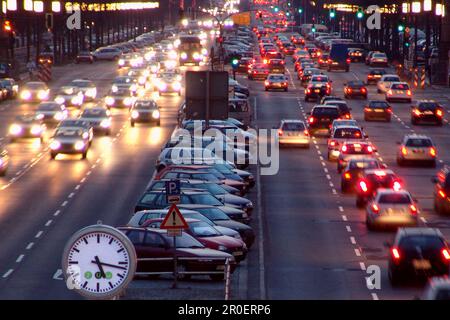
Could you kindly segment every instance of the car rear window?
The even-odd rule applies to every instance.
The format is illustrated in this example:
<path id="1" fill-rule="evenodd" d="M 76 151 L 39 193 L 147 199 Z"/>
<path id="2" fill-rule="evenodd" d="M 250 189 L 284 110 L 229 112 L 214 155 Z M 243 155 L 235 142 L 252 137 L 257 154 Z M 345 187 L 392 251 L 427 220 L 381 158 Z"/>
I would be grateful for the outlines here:
<path id="1" fill-rule="evenodd" d="M 379 168 L 379 163 L 375 160 L 371 161 L 350 161 L 349 166 L 350 169 L 366 169 Z"/>
<path id="2" fill-rule="evenodd" d="M 312 115 L 317 116 L 332 116 L 339 117 L 339 112 L 337 108 L 337 107 L 335 108 L 314 108 Z"/>
<path id="3" fill-rule="evenodd" d="M 440 106 L 436 103 L 430 102 L 426 102 L 424 103 L 420 103 L 418 107 L 420 111 L 431 110 L 435 110 L 435 109 Z"/>
<path id="4" fill-rule="evenodd" d="M 370 108 L 385 108 L 389 107 L 388 103 L 387 103 L 383 101 L 377 101 L 375 102 L 370 102 L 369 105 Z"/>
<path id="5" fill-rule="evenodd" d="M 269 75 L 269 80 L 282 81 L 286 80 L 285 76 L 281 75 L 271 75 L 270 77 Z"/>
<path id="6" fill-rule="evenodd" d="M 328 77 L 324 76 L 314 76 L 313 78 L 312 76 L 312 81 L 315 82 L 328 82 Z"/>
<path id="7" fill-rule="evenodd" d="M 386 77 L 385 76 L 384 81 L 395 82 L 397 82 L 401 80 L 397 77 Z"/>
<path id="8" fill-rule="evenodd" d="M 348 84 L 348 86 L 353 87 L 363 87 L 365 85 L 364 82 L 360 81 L 349 81 Z"/>
<path id="9" fill-rule="evenodd" d="M 362 138 L 362 134 L 360 129 L 356 128 L 339 128 L 334 131 L 334 138 L 352 139 L 357 139 Z"/>
<path id="10" fill-rule="evenodd" d="M 416 250 L 417 246 L 423 250 L 439 250 L 444 246 L 444 242 L 442 240 L 439 236 L 429 235 L 409 235 L 411 236 L 406 236 L 400 240 L 399 245 L 400 248 L 407 251 L 412 250 Z"/>
<path id="11" fill-rule="evenodd" d="M 391 89 L 402 90 L 409 90 L 409 85 L 405 84 L 393 84 L 391 87 Z"/>
<path id="12" fill-rule="evenodd" d="M 406 143 L 406 146 L 411 147 L 431 147 L 432 145 L 432 143 L 430 139 L 427 139 L 416 138 L 412 139 L 408 139 Z"/>
<path id="13" fill-rule="evenodd" d="M 405 194 L 394 193 L 392 194 L 387 194 L 381 195 L 378 201 L 379 203 L 398 204 L 408 204 L 412 203 L 412 201 L 409 195 Z"/>
<path id="14" fill-rule="evenodd" d="M 282 130 L 289 131 L 301 131 L 305 130 L 305 126 L 303 123 L 299 122 L 284 122 L 282 126 Z"/>

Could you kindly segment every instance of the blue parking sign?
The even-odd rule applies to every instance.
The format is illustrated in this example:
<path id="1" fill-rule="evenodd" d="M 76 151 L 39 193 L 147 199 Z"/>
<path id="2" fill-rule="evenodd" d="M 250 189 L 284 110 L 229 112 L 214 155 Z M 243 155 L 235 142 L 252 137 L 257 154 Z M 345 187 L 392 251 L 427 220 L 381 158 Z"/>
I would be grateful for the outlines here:
<path id="1" fill-rule="evenodd" d="M 176 179 L 173 179 L 169 181 L 166 181 L 166 192 L 167 202 L 171 204 L 176 204 L 180 202 L 180 180 Z"/>

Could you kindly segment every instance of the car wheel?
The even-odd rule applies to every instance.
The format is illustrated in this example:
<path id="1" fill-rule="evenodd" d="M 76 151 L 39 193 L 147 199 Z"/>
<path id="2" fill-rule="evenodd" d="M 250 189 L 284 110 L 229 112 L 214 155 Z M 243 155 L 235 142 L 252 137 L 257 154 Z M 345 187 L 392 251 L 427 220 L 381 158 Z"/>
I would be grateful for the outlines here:
<path id="1" fill-rule="evenodd" d="M 268 89 L 269 88 L 265 87 L 265 91 L 268 91 Z"/>
<path id="2" fill-rule="evenodd" d="M 386 122 L 391 122 L 391 117 L 388 117 L 386 120 Z"/>
<path id="3" fill-rule="evenodd" d="M 134 127 L 135 126 L 135 122 L 133 121 L 130 122 L 131 127 Z"/>
<path id="4" fill-rule="evenodd" d="M 373 224 L 367 217 L 366 220 L 366 226 L 369 231 L 373 231 L 375 229 Z"/>
<path id="5" fill-rule="evenodd" d="M 309 100 L 307 96 L 305 96 L 304 101 L 307 102 L 309 101 L 307 100 Z"/>
<path id="6" fill-rule="evenodd" d="M 436 166 L 436 160 L 432 160 L 431 162 L 430 160 L 430 167 L 435 168 Z"/>
<path id="7" fill-rule="evenodd" d="M 86 159 L 87 157 L 87 151 L 85 151 L 82 155 L 82 159 Z"/>
<path id="8" fill-rule="evenodd" d="M 6 171 L 6 169 L 0 172 L 0 176 L 4 177 L 6 174 L 7 169 Z"/>
<path id="9" fill-rule="evenodd" d="M 338 164 L 337 168 L 337 172 L 340 174 L 342 171 L 342 167 Z"/>
<path id="10" fill-rule="evenodd" d="M 55 153 L 50 153 L 50 159 L 53 160 L 55 159 L 57 154 Z"/>
<path id="11" fill-rule="evenodd" d="M 159 119 L 157 122 L 157 123 L 158 128 L 161 124 Z"/>
<path id="12" fill-rule="evenodd" d="M 415 119 L 411 118 L 411 124 L 413 125 L 417 125 L 417 121 Z"/>
<path id="13" fill-rule="evenodd" d="M 442 214 L 442 212 L 441 208 L 436 200 L 436 198 L 435 196 L 433 203 L 434 211 L 438 214 Z"/>
<path id="14" fill-rule="evenodd" d="M 341 192 L 344 194 L 349 192 L 347 191 L 349 191 L 347 186 L 343 183 L 341 183 Z"/>
<path id="15" fill-rule="evenodd" d="M 109 129 L 107 130 L 106 130 L 105 134 L 106 136 L 110 136 L 111 134 L 111 130 Z"/>
<path id="16" fill-rule="evenodd" d="M 443 122 L 442 121 L 438 121 L 437 124 L 437 126 L 443 126 Z"/>
<path id="17" fill-rule="evenodd" d="M 349 68 L 347 68 L 346 67 L 345 72 L 349 72 Z"/>
<path id="18" fill-rule="evenodd" d="M 288 88 L 285 88 L 284 91 L 287 92 L 288 90 Z"/>
<path id="19" fill-rule="evenodd" d="M 377 93 L 381 94 L 383 92 L 381 90 L 377 88 Z"/>

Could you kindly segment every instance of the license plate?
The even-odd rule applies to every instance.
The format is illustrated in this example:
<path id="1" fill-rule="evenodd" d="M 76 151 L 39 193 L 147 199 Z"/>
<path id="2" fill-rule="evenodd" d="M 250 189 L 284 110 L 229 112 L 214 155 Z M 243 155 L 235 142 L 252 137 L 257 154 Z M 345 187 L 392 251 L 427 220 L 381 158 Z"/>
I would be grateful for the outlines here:
<path id="1" fill-rule="evenodd" d="M 413 260 L 413 265 L 415 269 L 419 269 L 423 270 L 425 269 L 429 269 L 431 268 L 431 264 L 429 260 Z"/>
<path id="2" fill-rule="evenodd" d="M 314 91 L 315 93 L 319 93 L 320 91 L 320 89 L 315 89 Z"/>
<path id="3" fill-rule="evenodd" d="M 375 109 L 375 112 L 380 112 L 380 113 L 385 111 L 383 110 L 385 109 Z"/>
<path id="4" fill-rule="evenodd" d="M 397 94 L 404 94 L 404 92 L 402 91 L 396 91 Z"/>
<path id="5" fill-rule="evenodd" d="M 239 256 L 243 255 L 243 252 L 241 251 L 235 251 L 237 252 L 233 252 L 233 256 Z"/>
<path id="6" fill-rule="evenodd" d="M 218 270 L 224 270 L 225 268 L 225 266 L 224 265 L 220 265 L 215 268 Z"/>
<path id="7" fill-rule="evenodd" d="M 424 153 L 424 150 L 418 149 L 413 150 L 414 153 Z"/>
<path id="8" fill-rule="evenodd" d="M 431 111 L 424 111 L 423 114 L 428 115 L 433 115 L 433 112 Z"/>

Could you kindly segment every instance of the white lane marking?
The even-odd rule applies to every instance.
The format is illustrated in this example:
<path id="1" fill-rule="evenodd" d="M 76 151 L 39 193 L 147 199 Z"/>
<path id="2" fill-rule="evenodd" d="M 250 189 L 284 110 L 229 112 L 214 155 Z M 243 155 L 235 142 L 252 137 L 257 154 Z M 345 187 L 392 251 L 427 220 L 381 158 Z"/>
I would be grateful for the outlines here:
<path id="1" fill-rule="evenodd" d="M 81 186 L 79 183 L 75 188 L 75 190 L 78 190 Z"/>
<path id="2" fill-rule="evenodd" d="M 333 188 L 332 191 L 332 193 L 336 195 L 337 193 L 336 189 Z"/>
<path id="3" fill-rule="evenodd" d="M 50 226 L 53 221 L 51 219 L 47 221 L 45 225 L 46 227 Z"/>
<path id="4" fill-rule="evenodd" d="M 427 223 L 427 221 L 425 217 L 421 217 L 419 218 L 423 221 L 421 222 Z"/>
<path id="5" fill-rule="evenodd" d="M 43 231 L 39 231 L 35 236 L 35 238 L 40 238 L 40 237 L 43 233 Z"/>
<path id="6" fill-rule="evenodd" d="M 59 215 L 61 211 L 59 210 L 57 210 L 54 214 L 55 217 Z"/>
<path id="7" fill-rule="evenodd" d="M 86 181 L 86 177 L 85 177 L 81 179 L 80 182 L 80 183 L 84 183 Z"/>
<path id="8" fill-rule="evenodd" d="M 338 208 L 340 212 L 343 212 L 344 210 L 345 209 L 341 206 L 338 207 Z"/>
<path id="9" fill-rule="evenodd" d="M 331 180 L 331 176 L 328 174 L 327 173 L 326 178 L 329 180 Z"/>
<path id="10" fill-rule="evenodd" d="M 365 266 L 364 262 L 360 262 L 360 266 L 361 270 L 365 271 L 366 270 L 366 266 Z"/>
<path id="11" fill-rule="evenodd" d="M 76 194 L 73 192 L 69 194 L 68 198 L 74 198 L 72 197 Z"/>
<path id="12" fill-rule="evenodd" d="M 63 207 L 65 207 L 68 203 L 68 201 L 64 201 L 61 205 Z"/>
<path id="13" fill-rule="evenodd" d="M 257 105 L 257 98 L 255 95 L 254 100 L 254 121 L 256 122 L 258 120 Z"/>
<path id="14" fill-rule="evenodd" d="M 352 231 L 351 227 L 347 225 L 346 228 L 347 232 L 351 233 Z"/>
<path id="15" fill-rule="evenodd" d="M 15 270 L 13 269 L 9 269 L 2 277 L 2 278 L 6 278 L 11 274 L 13 274 L 11 273 Z"/>
<path id="16" fill-rule="evenodd" d="M 354 237 L 352 236 L 350 237 L 350 241 L 354 246 L 356 243 L 356 241 Z"/>
<path id="17" fill-rule="evenodd" d="M 361 253 L 359 249 L 354 249 L 355 253 L 356 256 L 360 257 L 361 255 Z"/>
<path id="18" fill-rule="evenodd" d="M 373 300 L 379 300 L 378 295 L 376 293 L 372 293 L 371 295 Z"/>
<path id="19" fill-rule="evenodd" d="M 324 172 L 327 173 L 329 172 L 327 168 L 324 168 Z"/>
<path id="20" fill-rule="evenodd" d="M 22 254 L 21 255 L 20 254 L 16 260 L 16 263 L 20 263 L 23 259 L 25 256 L 26 255 Z"/>
<path id="21" fill-rule="evenodd" d="M 329 186 L 333 188 L 334 186 L 335 185 L 331 182 L 330 181 Z"/>
<path id="22" fill-rule="evenodd" d="M 346 215 L 342 215 L 342 217 L 343 221 L 347 221 L 347 216 Z"/>
<path id="23" fill-rule="evenodd" d="M 324 161 L 324 158 L 321 156 L 319 157 L 320 161 Z"/>
<path id="24" fill-rule="evenodd" d="M 26 250 L 30 250 L 34 245 L 34 242 L 31 242 L 27 245 Z"/>
<path id="25" fill-rule="evenodd" d="M 86 174 L 87 176 L 91 175 L 92 171 L 90 169 Z"/>

